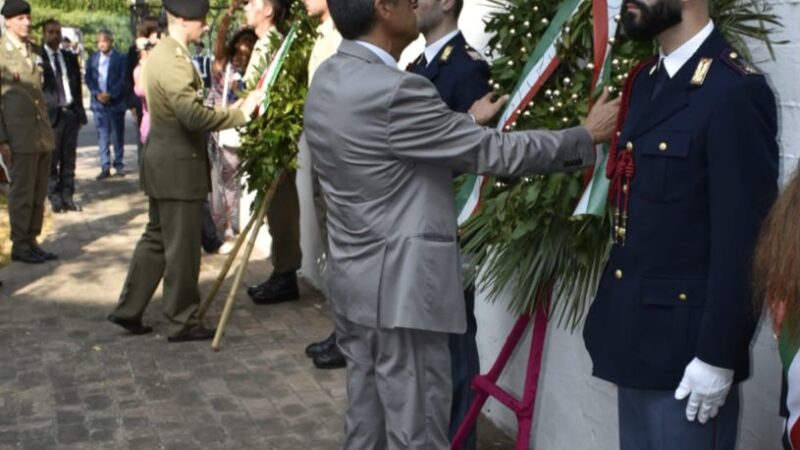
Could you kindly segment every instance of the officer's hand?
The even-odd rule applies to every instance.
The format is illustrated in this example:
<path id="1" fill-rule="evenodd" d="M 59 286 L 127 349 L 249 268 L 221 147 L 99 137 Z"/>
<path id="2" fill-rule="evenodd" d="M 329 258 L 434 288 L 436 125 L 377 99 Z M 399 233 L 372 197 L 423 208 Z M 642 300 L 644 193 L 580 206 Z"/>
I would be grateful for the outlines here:
<path id="1" fill-rule="evenodd" d="M 606 88 L 588 115 L 585 121 L 585 126 L 591 134 L 595 143 L 601 143 L 609 140 L 614 132 L 616 127 L 618 114 L 621 102 L 619 98 L 610 100 L 608 89 Z"/>
<path id="2" fill-rule="evenodd" d="M 705 424 L 709 418 L 713 418 L 717 415 L 718 411 L 724 404 L 727 396 L 732 386 L 734 371 L 710 365 L 695 357 L 685 368 L 684 375 L 675 393 L 676 400 L 682 400 L 689 396 L 686 411 L 687 420 L 693 421 L 696 417 L 701 424 Z"/>
<path id="3" fill-rule="evenodd" d="M 485 125 L 496 115 L 509 99 L 508 95 L 499 96 L 497 92 L 491 92 L 475 102 L 470 109 L 469 113 L 478 124 Z"/>
<path id="4" fill-rule="evenodd" d="M 248 119 L 252 116 L 254 112 L 263 102 L 265 94 L 262 90 L 256 89 L 248 94 L 248 96 L 237 106 L 244 114 Z"/>
<path id="5" fill-rule="evenodd" d="M 11 168 L 10 167 L 13 163 L 11 151 L 9 144 L 4 142 L 5 143 L 0 143 L 0 157 L 2 157 L 3 161 L 7 167 Z"/>

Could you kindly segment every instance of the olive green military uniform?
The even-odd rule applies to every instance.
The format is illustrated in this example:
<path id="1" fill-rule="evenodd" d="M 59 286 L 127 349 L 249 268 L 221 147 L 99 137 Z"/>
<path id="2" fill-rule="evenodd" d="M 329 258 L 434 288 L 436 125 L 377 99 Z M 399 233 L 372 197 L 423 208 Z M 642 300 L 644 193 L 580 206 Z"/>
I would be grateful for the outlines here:
<path id="1" fill-rule="evenodd" d="M 276 188 L 271 204 L 266 213 L 269 232 L 272 240 L 272 260 L 274 273 L 283 274 L 297 271 L 301 267 L 302 257 L 300 245 L 300 211 L 298 195 L 295 179 L 297 173 L 292 169 Z M 245 74 L 245 80 L 250 84 L 257 79 L 270 62 L 274 50 L 271 45 L 271 36 L 278 31 L 273 28 L 258 39 Z"/>
<path id="2" fill-rule="evenodd" d="M 153 49 L 143 69 L 146 97 L 152 123 L 148 140 L 143 149 L 139 161 L 141 187 L 149 198 L 149 222 L 135 250 L 117 308 L 112 314 L 119 319 L 139 321 L 159 283 L 163 277 L 163 312 L 170 322 L 169 334 L 174 335 L 197 323 L 195 315 L 200 299 L 198 284 L 200 257 L 202 206 L 208 195 L 210 183 L 206 146 L 207 132 L 244 125 L 247 120 L 242 112 L 234 109 L 208 108 L 203 105 L 204 92 L 202 80 L 193 67 L 189 54 L 185 47 L 171 37 L 166 37 Z"/>
<path id="3" fill-rule="evenodd" d="M 48 179 L 54 139 L 46 110 L 42 88 L 43 73 L 37 49 L 29 44 L 17 42 L 6 33 L 0 40 L 0 143 L 8 143 L 12 154 L 13 164 L 10 170 L 11 182 L 8 207 L 14 251 L 28 250 L 41 232 Z"/>

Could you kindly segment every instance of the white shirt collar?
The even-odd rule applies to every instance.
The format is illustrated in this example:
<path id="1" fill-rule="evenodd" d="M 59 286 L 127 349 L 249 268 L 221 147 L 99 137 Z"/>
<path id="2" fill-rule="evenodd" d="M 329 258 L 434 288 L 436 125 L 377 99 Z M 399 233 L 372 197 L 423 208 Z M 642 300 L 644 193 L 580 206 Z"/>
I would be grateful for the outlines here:
<path id="1" fill-rule="evenodd" d="M 715 27 L 713 21 L 709 20 L 708 24 L 693 37 L 687 41 L 677 49 L 668 55 L 664 54 L 663 49 L 659 50 L 660 55 L 659 64 L 664 64 L 666 71 L 671 79 L 699 49 L 704 42 L 711 34 Z"/>
<path id="2" fill-rule="evenodd" d="M 357 40 L 355 42 L 371 51 L 380 58 L 383 63 L 392 67 L 397 67 L 397 61 L 387 52 L 383 49 L 365 41 Z"/>
<path id="3" fill-rule="evenodd" d="M 460 29 L 456 29 L 429 45 L 427 45 L 424 51 L 425 58 L 429 66 L 445 45 L 457 35 L 460 33 Z"/>

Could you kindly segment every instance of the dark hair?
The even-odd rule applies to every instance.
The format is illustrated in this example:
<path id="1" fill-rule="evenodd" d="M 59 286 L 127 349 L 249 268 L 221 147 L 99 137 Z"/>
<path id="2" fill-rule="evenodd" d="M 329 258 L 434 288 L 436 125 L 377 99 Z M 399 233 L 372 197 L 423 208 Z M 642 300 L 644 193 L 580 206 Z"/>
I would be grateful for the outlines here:
<path id="1" fill-rule="evenodd" d="M 62 24 L 56 19 L 51 17 L 51 18 L 46 19 L 42 24 L 42 30 L 44 31 L 47 26 L 50 25 L 55 24 L 60 26 Z"/>
<path id="2" fill-rule="evenodd" d="M 148 38 L 151 34 L 159 32 L 159 27 L 156 22 L 155 26 L 151 21 L 142 21 L 139 25 L 137 31 L 137 36 Z"/>
<path id="3" fill-rule="evenodd" d="M 464 5 L 464 1 L 462 0 L 455 0 L 455 4 L 454 9 L 455 18 L 457 19 L 459 18 Z"/>
<path id="4" fill-rule="evenodd" d="M 245 42 L 249 43 L 254 44 L 258 41 L 258 37 L 254 30 L 250 28 L 243 28 L 235 33 L 228 43 L 227 50 L 227 56 L 229 59 L 233 58 L 236 53 L 237 49 L 241 42 Z"/>
<path id="5" fill-rule="evenodd" d="M 291 0 L 264 0 L 270 2 L 273 7 L 274 13 L 273 21 L 274 25 L 280 28 L 286 20 L 289 14 L 291 7 Z"/>
<path id="6" fill-rule="evenodd" d="M 108 28 L 104 28 L 100 30 L 99 30 L 97 34 L 98 36 L 101 35 L 105 36 L 107 38 L 112 41 L 114 40 L 114 36 L 111 30 L 107 29 Z"/>
<path id="7" fill-rule="evenodd" d="M 345 39 L 352 40 L 360 38 L 370 32 L 374 28 L 375 14 L 374 0 L 328 0 L 328 7 L 336 28 Z"/>

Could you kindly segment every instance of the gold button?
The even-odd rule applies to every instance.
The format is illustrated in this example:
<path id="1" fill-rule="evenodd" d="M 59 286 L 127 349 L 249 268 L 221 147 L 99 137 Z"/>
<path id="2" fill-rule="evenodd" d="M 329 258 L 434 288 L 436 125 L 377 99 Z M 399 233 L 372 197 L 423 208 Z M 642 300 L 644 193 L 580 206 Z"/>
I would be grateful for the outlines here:
<path id="1" fill-rule="evenodd" d="M 626 145 L 627 150 L 633 150 L 633 143 L 630 141 L 628 141 Z"/>
<path id="2" fill-rule="evenodd" d="M 737 59 L 739 57 L 738 53 L 734 51 L 729 54 L 729 57 L 732 59 Z"/>
<path id="3" fill-rule="evenodd" d="M 623 278 L 623 274 L 622 270 L 617 269 L 614 274 L 616 279 L 620 280 L 621 279 Z"/>
<path id="4" fill-rule="evenodd" d="M 678 295 L 678 299 L 683 302 L 684 302 L 688 300 L 688 298 L 687 294 L 683 293 L 681 293 Z"/>
<path id="5" fill-rule="evenodd" d="M 668 146 L 669 145 L 665 142 L 661 142 L 659 145 L 659 150 L 663 152 L 667 150 Z"/>
<path id="6" fill-rule="evenodd" d="M 621 136 L 621 132 L 619 131 L 617 131 L 616 134 L 617 137 L 620 137 Z"/>
<path id="7" fill-rule="evenodd" d="M 628 185 L 626 184 L 624 184 L 622 188 L 623 193 L 627 193 L 628 191 Z"/>
<path id="8" fill-rule="evenodd" d="M 41 120 L 41 116 L 37 114 L 36 118 L 38 119 L 36 120 Z"/>

